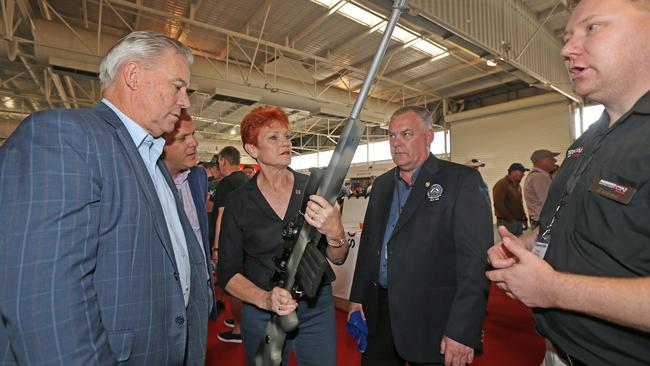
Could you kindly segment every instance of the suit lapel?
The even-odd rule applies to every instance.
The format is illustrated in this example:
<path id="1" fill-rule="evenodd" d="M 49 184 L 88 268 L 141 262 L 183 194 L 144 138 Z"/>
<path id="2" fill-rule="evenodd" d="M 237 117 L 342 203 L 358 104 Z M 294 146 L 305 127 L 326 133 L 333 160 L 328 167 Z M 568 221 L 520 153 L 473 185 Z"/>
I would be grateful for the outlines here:
<path id="1" fill-rule="evenodd" d="M 116 134 L 126 153 L 128 160 L 150 208 L 154 219 L 154 224 L 156 231 L 167 254 L 176 269 L 177 267 L 168 230 L 161 205 L 153 183 L 146 167 L 127 129 L 117 115 L 105 104 L 100 102 L 95 106 L 94 110 L 106 121 L 115 128 Z"/>
<path id="2" fill-rule="evenodd" d="M 190 169 L 188 180 L 193 201 L 197 214 L 202 234 L 208 232 L 208 226 L 205 204 L 207 192 L 207 177 L 201 174 L 199 170 L 203 168 L 195 166 Z M 213 243 L 207 243 L 207 235 L 202 235 L 205 239 L 206 248 L 210 247 Z M 205 182 L 201 182 L 201 180 L 205 180 Z"/>
<path id="3" fill-rule="evenodd" d="M 192 262 L 200 262 L 203 258 L 203 254 L 199 254 L 204 250 L 200 246 L 185 212 L 181 198 L 177 188 L 162 159 L 158 159 L 157 165 L 164 177 L 166 183 L 173 193 L 175 204 L 187 244 L 188 253 Z"/>
<path id="4" fill-rule="evenodd" d="M 209 286 L 213 286 L 212 280 L 211 269 L 207 264 L 209 257 L 200 244 L 194 232 L 187 216 L 178 190 L 169 172 L 162 159 L 158 159 L 157 164 L 166 182 L 173 194 L 178 215 L 184 233 L 190 264 L 190 268 L 192 268 L 192 263 L 202 263 L 205 271 L 197 271 L 191 270 L 190 273 L 191 282 L 197 284 L 196 288 L 202 289 L 206 289 L 205 295 L 201 296 L 193 290 L 190 293 L 190 304 L 194 301 L 199 301 L 206 298 L 208 302 L 207 307 L 209 313 L 212 310 L 214 297 L 206 295 L 213 292 Z M 204 288 L 201 284 L 205 284 Z M 192 284 L 190 288 L 194 288 Z"/>
<path id="5" fill-rule="evenodd" d="M 431 178 L 438 170 L 438 163 L 437 159 L 431 153 L 428 159 L 424 163 L 412 188 L 404 208 L 399 217 L 392 234 L 393 236 L 408 222 L 410 218 L 417 210 L 426 198 L 426 194 L 428 187 L 426 187 L 426 182 L 431 182 Z"/>
<path id="6" fill-rule="evenodd" d="M 200 228 L 203 245 L 200 249 L 203 251 L 206 261 L 206 268 L 208 273 L 212 273 L 212 266 L 211 262 L 210 249 L 213 243 L 209 243 L 208 219 L 205 204 L 207 193 L 207 177 L 200 167 L 196 166 L 191 168 L 188 178 L 188 184 L 189 184 L 195 209 L 196 209 Z M 212 277 L 211 275 L 210 280 L 211 286 L 213 286 Z"/>
<path id="7" fill-rule="evenodd" d="M 395 184 L 394 174 L 396 174 L 397 167 L 391 170 L 390 178 L 386 185 L 376 185 L 373 188 L 373 196 L 385 198 L 380 200 L 376 211 L 379 215 L 379 226 L 377 226 L 379 240 L 374 241 L 379 249 L 381 248 L 385 234 L 387 222 L 390 215 L 391 206 L 394 194 Z"/>

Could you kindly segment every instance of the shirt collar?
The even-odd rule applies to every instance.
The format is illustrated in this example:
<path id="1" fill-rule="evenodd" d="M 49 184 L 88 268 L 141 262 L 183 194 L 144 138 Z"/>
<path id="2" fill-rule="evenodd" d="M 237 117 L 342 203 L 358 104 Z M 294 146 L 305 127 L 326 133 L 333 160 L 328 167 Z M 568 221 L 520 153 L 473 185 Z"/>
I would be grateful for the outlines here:
<path id="1" fill-rule="evenodd" d="M 394 173 L 396 183 L 399 183 L 399 181 L 404 182 L 405 186 L 409 188 L 413 186 L 415 183 L 423 165 L 424 164 L 422 164 L 414 170 L 411 180 L 414 183 L 410 185 L 401 177 L 400 173 L 400 169 L 398 168 L 395 169 L 395 175 Z"/>
<path id="2" fill-rule="evenodd" d="M 190 169 L 187 169 L 178 174 L 174 179 L 174 183 L 177 185 L 182 185 L 188 178 L 190 171 Z"/>
<path id="3" fill-rule="evenodd" d="M 650 114 L 650 91 L 648 91 L 635 102 L 631 109 L 624 113 L 619 119 L 612 127 L 618 126 L 627 120 L 629 116 L 636 113 L 645 114 Z M 600 118 L 592 125 L 594 129 L 601 132 L 609 130 L 610 118 L 609 114 L 606 109 L 602 113 Z"/>
<path id="4" fill-rule="evenodd" d="M 633 111 L 646 114 L 650 114 L 650 90 L 644 94 L 635 104 L 632 108 Z"/>
<path id="5" fill-rule="evenodd" d="M 531 168 L 531 172 L 534 171 L 547 174 L 551 175 L 549 173 L 542 169 L 534 166 Z"/>
<path id="6" fill-rule="evenodd" d="M 139 148 L 145 140 L 149 137 L 153 144 L 151 148 L 158 158 L 162 153 L 165 141 L 162 137 L 155 138 L 148 133 L 147 131 L 125 114 L 109 101 L 105 97 L 101 101 L 109 107 L 118 117 L 124 124 L 137 148 Z"/>

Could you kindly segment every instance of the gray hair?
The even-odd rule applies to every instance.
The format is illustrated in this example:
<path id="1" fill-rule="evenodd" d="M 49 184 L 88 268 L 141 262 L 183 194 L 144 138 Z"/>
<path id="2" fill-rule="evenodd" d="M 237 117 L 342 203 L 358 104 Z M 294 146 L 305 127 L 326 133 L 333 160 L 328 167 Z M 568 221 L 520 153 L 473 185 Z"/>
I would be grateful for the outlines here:
<path id="1" fill-rule="evenodd" d="M 415 113 L 420 119 L 423 130 L 433 130 L 433 118 L 431 112 L 427 109 L 423 107 L 415 106 L 404 106 L 395 111 L 391 116 L 391 121 L 395 117 L 405 114 L 410 113 Z"/>
<path id="2" fill-rule="evenodd" d="M 130 61 L 137 61 L 143 64 L 143 67 L 156 64 L 163 53 L 170 51 L 174 51 L 185 58 L 188 64 L 191 65 L 193 61 L 193 56 L 190 49 L 180 42 L 157 32 L 145 31 L 137 31 L 129 34 L 116 43 L 108 52 L 100 64 L 100 71 L 99 76 L 102 92 L 113 84 L 120 69 L 123 65 Z"/>

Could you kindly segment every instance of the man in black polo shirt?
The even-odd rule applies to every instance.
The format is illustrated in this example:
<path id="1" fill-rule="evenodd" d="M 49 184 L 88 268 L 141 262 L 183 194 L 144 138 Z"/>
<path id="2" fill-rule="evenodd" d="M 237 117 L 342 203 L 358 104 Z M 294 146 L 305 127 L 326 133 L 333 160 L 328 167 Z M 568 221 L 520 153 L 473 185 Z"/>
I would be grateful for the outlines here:
<path id="1" fill-rule="evenodd" d="M 226 146 L 220 151 L 218 160 L 219 168 L 223 176 L 216 188 L 214 197 L 215 215 L 217 216 L 215 230 L 214 249 L 213 253 L 218 253 L 218 244 L 222 218 L 227 199 L 230 194 L 242 185 L 247 182 L 249 178 L 241 171 L 240 164 L 240 153 L 234 146 Z M 230 296 L 230 306 L 233 317 L 232 321 L 228 320 L 224 323 L 229 327 L 233 327 L 232 331 L 223 332 L 218 334 L 218 339 L 224 342 L 242 343 L 240 325 L 242 302 L 238 299 Z"/>
<path id="2" fill-rule="evenodd" d="M 605 111 L 599 120 L 570 147 L 565 160 L 550 188 L 548 198 L 540 216 L 540 236 L 515 238 L 500 226 L 504 240 L 489 250 L 489 259 L 495 270 L 488 272 L 487 276 L 509 295 L 534 308 L 538 330 L 549 340 L 558 360 L 547 364 L 592 365 L 650 365 L 650 143 L 650 0 L 582 0 L 573 10 L 566 29 L 565 42 L 562 52 L 577 94 L 605 106 Z"/>

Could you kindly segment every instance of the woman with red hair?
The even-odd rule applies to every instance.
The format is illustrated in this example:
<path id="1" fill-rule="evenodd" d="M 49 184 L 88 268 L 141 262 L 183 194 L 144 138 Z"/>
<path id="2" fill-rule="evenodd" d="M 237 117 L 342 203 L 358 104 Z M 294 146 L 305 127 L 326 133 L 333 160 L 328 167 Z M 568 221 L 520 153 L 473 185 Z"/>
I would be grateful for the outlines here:
<path id="1" fill-rule="evenodd" d="M 259 163 L 260 171 L 243 186 L 231 194 L 225 207 L 219 241 L 220 245 L 218 270 L 219 282 L 230 294 L 242 300 L 244 304 L 242 315 L 242 337 L 247 359 L 251 362 L 264 335 L 266 324 L 272 313 L 287 315 L 296 310 L 300 322 L 297 330 L 288 335 L 284 351 L 283 366 L 287 363 L 288 349 L 293 348 L 299 365 L 313 365 L 336 366 L 336 333 L 334 307 L 330 283 L 335 278 L 332 269 L 328 267 L 317 295 L 314 299 L 300 298 L 296 301 L 287 290 L 273 286 L 270 279 L 274 268 L 273 258 L 282 256 L 283 248 L 282 228 L 299 213 L 303 190 L 308 177 L 289 168 L 291 160 L 291 141 L 288 129 L 288 117 L 281 108 L 266 106 L 253 109 L 241 122 L 240 128 L 244 150 Z M 305 221 L 324 235 L 318 247 L 333 263 L 342 263 L 347 255 L 348 248 L 338 206 L 331 206 L 324 198 L 312 195 L 304 213 Z"/>

